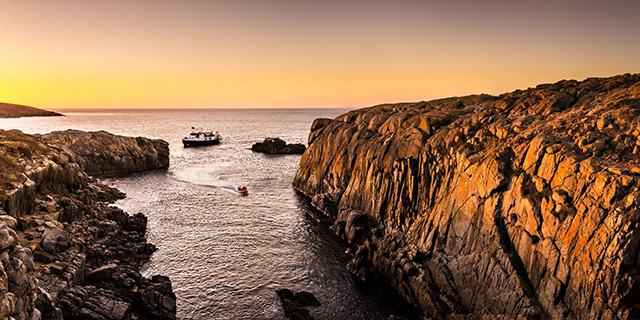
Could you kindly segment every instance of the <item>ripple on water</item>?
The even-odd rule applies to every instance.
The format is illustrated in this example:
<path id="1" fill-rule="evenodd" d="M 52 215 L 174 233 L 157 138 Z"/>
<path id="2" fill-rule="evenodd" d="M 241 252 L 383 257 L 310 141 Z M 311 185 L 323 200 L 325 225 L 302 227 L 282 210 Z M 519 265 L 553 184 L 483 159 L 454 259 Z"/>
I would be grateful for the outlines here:
<path id="1" fill-rule="evenodd" d="M 278 136 L 289 142 L 306 142 L 309 128 L 314 118 L 338 116 L 343 110 L 192 110 L 188 111 L 158 110 L 152 112 L 126 111 L 103 113 L 98 122 L 95 115 L 73 114 L 66 117 L 0 120 L 2 128 L 17 128 L 29 133 L 42 133 L 70 128 L 86 130 L 105 130 L 118 134 L 162 138 L 171 144 L 171 166 L 168 172 L 152 172 L 105 180 L 128 194 L 126 198 L 116 204 L 129 212 L 143 212 L 148 218 L 148 239 L 159 248 L 144 269 L 144 275 L 162 274 L 170 277 L 177 297 L 178 317 L 182 319 L 283 319 L 283 314 L 275 290 L 282 287 L 313 292 L 323 305 L 313 312 L 318 319 L 386 319 L 390 313 L 402 314 L 402 306 L 396 306 L 383 289 L 357 286 L 345 269 L 346 259 L 342 242 L 325 227 L 317 226 L 305 202 L 292 190 L 291 185 L 300 156 L 269 156 L 252 152 L 248 149 L 252 143 L 270 136 Z M 222 145 L 198 149 L 182 149 L 180 139 L 192 126 L 201 126 L 220 131 L 223 137 Z M 222 190 L 242 183 L 248 186 L 250 194 L 244 197 Z"/>

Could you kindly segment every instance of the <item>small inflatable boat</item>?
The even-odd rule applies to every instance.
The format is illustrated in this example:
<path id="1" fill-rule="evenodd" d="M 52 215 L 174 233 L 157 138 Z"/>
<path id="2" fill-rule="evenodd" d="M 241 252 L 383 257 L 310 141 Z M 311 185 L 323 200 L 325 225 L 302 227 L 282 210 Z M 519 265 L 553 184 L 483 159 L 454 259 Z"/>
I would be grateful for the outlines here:
<path id="1" fill-rule="evenodd" d="M 248 194 L 248 190 L 246 186 L 239 186 L 235 188 L 236 193 L 243 195 L 244 195 Z"/>

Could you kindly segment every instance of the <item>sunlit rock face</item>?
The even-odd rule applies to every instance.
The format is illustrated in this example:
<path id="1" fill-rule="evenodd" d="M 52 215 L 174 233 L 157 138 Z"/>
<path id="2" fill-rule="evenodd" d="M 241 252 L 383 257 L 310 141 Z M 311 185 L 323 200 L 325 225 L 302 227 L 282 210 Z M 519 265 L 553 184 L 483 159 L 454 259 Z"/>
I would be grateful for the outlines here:
<path id="1" fill-rule="evenodd" d="M 358 277 L 366 279 L 374 275 L 392 284 L 403 296 L 424 308 L 426 314 L 440 318 L 450 314 L 464 314 L 477 317 L 520 316 L 593 319 L 610 318 L 640 318 L 639 240 L 640 169 L 640 73 L 609 78 L 558 82 L 496 96 L 480 95 L 421 102 L 381 105 L 353 111 L 333 119 L 319 119 L 313 124 L 309 139 L 309 147 L 302 157 L 293 186 L 309 197 L 313 205 L 333 219 L 333 229 L 350 243 L 353 257 L 347 267 Z"/>
<path id="2" fill-rule="evenodd" d="M 77 130 L 55 131 L 44 136 L 45 139 L 70 151 L 72 161 L 79 163 L 88 174 L 113 174 L 126 173 L 156 169 L 166 169 L 169 165 L 169 146 L 167 142 L 159 139 L 151 139 L 140 137 L 130 137 L 115 135 L 105 131 L 87 132 Z"/>

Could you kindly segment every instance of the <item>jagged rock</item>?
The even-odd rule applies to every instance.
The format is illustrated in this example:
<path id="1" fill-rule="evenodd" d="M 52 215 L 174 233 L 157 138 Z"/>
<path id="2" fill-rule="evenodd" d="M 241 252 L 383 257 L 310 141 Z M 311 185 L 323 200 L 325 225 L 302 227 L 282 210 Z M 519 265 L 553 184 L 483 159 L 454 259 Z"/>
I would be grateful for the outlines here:
<path id="1" fill-rule="evenodd" d="M 0 214 L 0 221 L 5 223 L 8 228 L 16 229 L 18 224 L 16 219 L 15 218 L 4 214 Z"/>
<path id="2" fill-rule="evenodd" d="M 52 255 L 46 252 L 38 250 L 36 250 L 33 254 L 33 258 L 37 261 L 43 263 L 49 263 L 55 261 L 55 257 Z"/>
<path id="3" fill-rule="evenodd" d="M 49 253 L 54 254 L 62 252 L 68 248 L 70 244 L 70 240 L 68 234 L 60 229 L 54 228 L 46 228 L 41 237 L 41 243 L 44 250 Z"/>
<path id="4" fill-rule="evenodd" d="M 69 131 L 48 136 L 26 135 L 16 130 L 0 131 L 4 141 L 0 145 L 0 158 L 8 166 L 0 166 L 0 198 L 4 206 L 0 211 L 0 317 L 16 319 L 175 319 L 176 303 L 170 280 L 165 277 L 143 278 L 138 271 L 156 248 L 145 240 L 147 218 L 140 213 L 130 217 L 126 212 L 108 205 L 125 194 L 88 177 L 83 168 L 89 168 L 94 173 L 109 173 L 113 170 L 136 171 L 168 165 L 168 148 L 165 142 L 140 138 L 117 137 L 106 133 L 88 133 Z M 94 137 L 89 147 L 77 140 Z M 108 151 L 98 155 L 94 151 L 102 149 Z M 124 161 L 118 156 L 131 156 Z"/>
<path id="5" fill-rule="evenodd" d="M 140 287 L 137 293 L 136 298 L 137 303 L 143 306 L 150 318 L 169 319 L 175 319 L 176 307 L 176 298 L 173 292 L 169 278 L 157 275 L 152 277 L 150 281 L 147 279 L 141 279 Z"/>
<path id="6" fill-rule="evenodd" d="M 116 263 L 112 263 L 100 267 L 93 270 L 88 273 L 87 274 L 87 283 L 91 284 L 100 281 L 110 278 L 112 274 L 113 274 L 117 267 Z"/>
<path id="7" fill-rule="evenodd" d="M 307 148 L 302 144 L 287 144 L 284 140 L 277 138 L 266 138 L 263 142 L 259 142 L 254 144 L 251 149 L 252 151 L 265 153 L 270 154 L 302 154 Z"/>
<path id="8" fill-rule="evenodd" d="M 276 292 L 284 308 L 285 316 L 290 319 L 301 320 L 309 319 L 308 320 L 314 319 L 306 308 L 310 306 L 320 306 L 320 304 L 316 298 L 310 293 L 303 291 L 294 294 L 290 289 L 278 289 Z"/>
<path id="9" fill-rule="evenodd" d="M 80 165 L 86 173 L 91 175 L 124 173 L 156 169 L 166 169 L 169 165 L 169 146 L 167 142 L 157 139 L 149 139 L 141 137 L 127 137 L 114 135 L 105 131 L 89 132 L 74 130 L 52 132 L 43 136 L 47 140 L 67 149 L 72 160 Z"/>
<path id="10" fill-rule="evenodd" d="M 12 229 L 8 228 L 5 223 L 1 222 L 0 223 L 0 250 L 3 250 L 8 249 L 12 247 L 16 244 L 17 237 Z"/>
<path id="11" fill-rule="evenodd" d="M 309 137 L 309 147 L 303 155 L 293 184 L 296 189 L 310 198 L 312 205 L 334 220 L 332 229 L 351 244 L 348 269 L 363 280 L 373 274 L 392 285 L 407 300 L 423 307 L 427 317 L 593 319 L 640 319 L 640 284 L 638 252 L 640 244 L 640 203 L 636 200 L 640 190 L 640 139 L 640 74 L 627 74 L 610 78 L 560 82 L 496 96 L 480 95 L 412 103 L 382 105 L 349 112 L 332 120 L 322 119 L 315 122 Z"/>
<path id="12" fill-rule="evenodd" d="M 33 271 L 34 269 L 34 265 L 33 256 L 31 250 L 27 248 L 20 246 L 16 246 L 12 253 L 11 252 L 11 257 L 14 257 L 20 260 L 26 267 L 28 271 Z"/>
<path id="13" fill-rule="evenodd" d="M 131 308 L 131 304 L 123 301 L 117 298 L 99 295 L 91 298 L 86 302 L 84 307 L 80 310 L 79 314 L 82 318 L 90 320 L 101 320 L 105 319 L 112 320 L 116 320 L 125 319 L 125 317 L 129 312 Z"/>

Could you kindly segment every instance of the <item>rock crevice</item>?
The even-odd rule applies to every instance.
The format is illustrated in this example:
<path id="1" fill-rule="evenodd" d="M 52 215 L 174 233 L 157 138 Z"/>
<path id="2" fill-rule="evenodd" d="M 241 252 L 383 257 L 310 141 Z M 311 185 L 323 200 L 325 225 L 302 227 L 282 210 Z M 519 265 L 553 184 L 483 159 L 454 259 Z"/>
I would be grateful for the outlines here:
<path id="1" fill-rule="evenodd" d="M 85 138 L 88 133 L 72 131 L 50 134 L 44 137 L 37 135 L 26 135 L 16 130 L 0 131 L 0 161 L 9 165 L 0 167 L 0 194 L 2 201 L 0 212 L 0 260 L 2 264 L 0 276 L 6 279 L 4 288 L 0 286 L 0 313 L 3 318 L 28 319 L 175 319 L 175 299 L 169 278 L 158 276 L 148 279 L 140 275 L 140 269 L 156 248 L 145 240 L 147 218 L 141 212 L 133 216 L 109 205 L 125 195 L 91 178 L 84 169 L 95 174 L 136 171 L 168 166 L 168 149 L 165 142 L 140 138 L 119 137 L 104 132 L 92 133 L 101 137 L 92 141 L 91 152 L 84 153 L 75 141 Z M 121 154 L 144 159 L 142 164 L 137 160 L 120 162 L 116 157 Z M 114 141 L 122 143 L 115 148 L 111 148 Z M 108 150 L 97 157 L 95 151 Z"/>
<path id="2" fill-rule="evenodd" d="M 353 111 L 333 119 L 317 119 L 312 126 L 308 149 L 303 155 L 293 184 L 296 189 L 310 198 L 312 204 L 334 220 L 333 229 L 349 242 L 353 256 L 347 267 L 358 277 L 365 279 L 375 275 L 390 283 L 408 300 L 422 306 L 428 315 L 441 318 L 451 314 L 462 314 L 475 317 L 508 317 L 630 319 L 640 317 L 638 264 L 640 171 L 640 74 L 582 80 L 564 81 L 496 96 L 480 95 L 421 102 L 383 105 Z"/>

